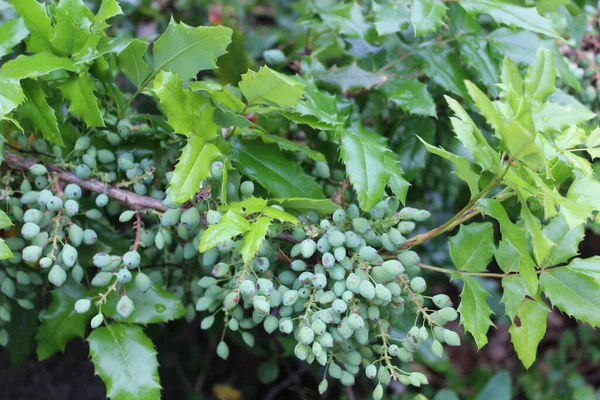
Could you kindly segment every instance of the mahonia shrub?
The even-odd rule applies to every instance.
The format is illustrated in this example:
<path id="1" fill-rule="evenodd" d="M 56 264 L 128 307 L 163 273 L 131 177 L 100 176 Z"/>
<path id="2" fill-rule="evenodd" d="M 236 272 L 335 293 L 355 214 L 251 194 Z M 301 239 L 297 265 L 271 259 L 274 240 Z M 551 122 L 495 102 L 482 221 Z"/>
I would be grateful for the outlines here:
<path id="1" fill-rule="evenodd" d="M 524 366 L 531 366 L 546 328 L 549 305 L 593 326 L 600 326 L 598 258 L 578 259 L 577 246 L 600 208 L 600 185 L 592 166 L 600 145 L 600 130 L 588 127 L 595 114 L 558 94 L 554 81 L 570 82 L 572 72 L 556 46 L 541 46 L 527 69 L 475 42 L 483 31 L 477 19 L 523 29 L 526 34 L 559 37 L 551 23 L 534 9 L 492 1 L 446 4 L 436 0 L 367 5 L 321 1 L 297 5 L 297 11 L 313 18 L 294 29 L 322 34 L 314 39 L 315 50 L 295 63 L 297 75 L 284 68 L 289 57 L 279 49 L 267 49 L 261 56 L 267 65 L 244 71 L 236 85 L 220 83 L 213 70 L 235 40 L 233 29 L 221 26 L 192 27 L 174 19 L 152 45 L 145 40 L 108 36 L 110 19 L 122 13 L 117 0 L 103 0 L 95 13 L 79 0 L 63 0 L 49 6 L 34 0 L 13 1 L 13 17 L 0 26 L 2 159 L 0 270 L 0 345 L 11 346 L 11 317 L 25 309 L 40 313 L 35 343 L 40 361 L 62 350 L 71 338 L 86 337 L 95 368 L 112 399 L 160 398 L 161 388 L 156 350 L 143 329 L 149 324 L 199 316 L 203 330 L 219 329 L 216 353 L 225 360 L 230 356 L 228 339 L 238 335 L 248 347 L 267 335 L 288 336 L 296 359 L 319 366 L 319 393 L 326 393 L 332 379 L 350 387 L 361 373 L 373 381 L 373 399 L 381 399 L 392 380 L 417 388 L 428 383 L 427 376 L 413 367 L 414 356 L 423 350 L 442 358 L 446 346 L 460 346 L 462 337 L 446 324 L 458 320 L 479 348 L 485 346 L 492 313 L 481 278 L 500 278 L 511 340 Z M 427 210 L 405 204 L 411 181 L 428 171 L 406 167 L 378 129 L 376 106 L 390 102 L 408 117 L 439 115 L 427 82 L 402 75 L 414 45 L 435 90 L 447 88 L 441 118 L 452 130 L 461 150 L 433 145 L 431 136 L 407 122 L 408 140 L 435 156 L 439 167 L 451 163 L 469 198 L 462 209 L 433 230 L 421 226 L 432 216 Z M 357 63 L 328 67 L 329 57 L 317 58 L 342 46 L 340 35 L 368 40 L 402 54 L 373 73 Z M 475 69 L 488 60 L 497 60 L 473 83 L 452 56 L 418 43 L 443 28 L 445 18 L 450 18 L 450 34 L 462 20 L 469 34 L 459 42 L 467 64 Z M 457 231 L 447 242 L 455 270 L 427 264 L 419 257 L 420 245 L 449 231 Z M 461 283 L 461 303 L 455 306 L 448 295 L 430 291 L 426 285 L 431 273 L 447 274 Z M 516 33 L 503 26 L 494 31 L 498 41 Z M 51 300 L 46 309 L 40 300 L 48 291 Z M 501 272 L 486 270 L 494 260 Z M 462 72 L 441 74 L 440 67 Z M 364 95 L 371 105 L 359 104 Z"/>

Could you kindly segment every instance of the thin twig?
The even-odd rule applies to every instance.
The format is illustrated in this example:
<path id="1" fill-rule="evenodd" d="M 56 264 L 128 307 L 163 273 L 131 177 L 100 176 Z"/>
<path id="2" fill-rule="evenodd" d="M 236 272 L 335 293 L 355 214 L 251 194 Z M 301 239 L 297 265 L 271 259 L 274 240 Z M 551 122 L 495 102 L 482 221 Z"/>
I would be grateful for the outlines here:
<path id="1" fill-rule="evenodd" d="M 522 274 L 519 272 L 498 273 L 478 272 L 472 272 L 455 270 L 432 266 L 427 264 L 421 263 L 416 264 L 421 268 L 450 275 L 457 273 L 460 275 L 473 276 L 485 277 L 490 278 L 504 278 L 510 276 L 518 276 Z M 536 274 L 539 275 L 549 270 L 562 267 L 566 265 L 556 265 L 543 268 L 536 271 Z"/>

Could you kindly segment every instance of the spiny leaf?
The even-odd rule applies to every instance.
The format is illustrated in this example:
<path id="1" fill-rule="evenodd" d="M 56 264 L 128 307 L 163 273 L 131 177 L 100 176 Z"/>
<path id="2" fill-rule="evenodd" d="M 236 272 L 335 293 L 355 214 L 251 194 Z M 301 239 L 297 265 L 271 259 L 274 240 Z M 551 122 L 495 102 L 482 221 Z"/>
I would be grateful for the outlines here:
<path id="1" fill-rule="evenodd" d="M 116 308 L 119 296 L 109 296 L 107 303 L 102 309 L 103 313 L 116 321 L 143 325 L 157 323 L 166 322 L 183 317 L 185 313 L 185 308 L 179 298 L 168 291 L 157 285 L 152 285 L 150 289 L 146 292 L 141 292 L 137 287 L 134 282 L 130 282 L 126 287 L 127 296 L 133 301 L 135 308 L 132 314 L 127 318 L 123 318 L 117 313 Z"/>
<path id="2" fill-rule="evenodd" d="M 0 79 L 7 80 L 19 80 L 27 78 L 35 78 L 46 75 L 54 71 L 63 69 L 69 71 L 75 71 L 73 63 L 69 58 L 56 56 L 48 52 L 42 52 L 30 56 L 26 55 L 22 55 L 2 65 L 0 72 Z"/>
<path id="3" fill-rule="evenodd" d="M 210 100 L 206 95 L 183 88 L 181 77 L 169 72 L 161 72 L 155 77 L 153 90 L 160 101 L 161 105 L 169 123 L 173 128 L 176 133 L 187 135 L 189 136 L 194 135 L 205 140 L 214 139 L 217 135 L 218 126 L 214 122 L 213 116 L 215 108 L 211 105 Z"/>
<path id="4" fill-rule="evenodd" d="M 4 229 L 12 225 L 13 225 L 10 219 L 7 214 L 3 211 L 0 210 L 0 229 Z"/>
<path id="5" fill-rule="evenodd" d="M 98 100 L 94 94 L 96 88 L 92 77 L 88 74 L 80 74 L 70 78 L 65 82 L 59 86 L 65 98 L 70 101 L 70 105 L 69 110 L 76 116 L 84 120 L 87 126 L 92 127 L 101 127 L 105 126 L 99 107 Z"/>
<path id="6" fill-rule="evenodd" d="M 422 60 L 422 68 L 431 80 L 443 88 L 465 98 L 466 92 L 463 82 L 467 77 L 463 68 L 454 54 L 448 51 L 440 51 L 435 49 L 434 46 L 429 46 L 421 50 L 416 55 Z"/>
<path id="7" fill-rule="evenodd" d="M 536 358 L 537 350 L 538 345 L 543 338 L 546 332 L 547 320 L 547 316 L 550 311 L 546 305 L 526 297 L 521 304 L 517 317 L 519 322 L 514 321 L 509 330 L 512 342 L 519 358 L 525 367 L 528 368 L 532 365 Z"/>
<path id="8" fill-rule="evenodd" d="M 255 256 L 264 240 L 271 222 L 271 218 L 267 217 L 259 217 L 252 225 L 250 229 L 244 234 L 243 241 L 243 246 L 241 252 L 244 263 L 249 263 Z"/>
<path id="9" fill-rule="evenodd" d="M 598 300 L 600 293 L 600 283 L 592 277 L 577 270 L 562 267 L 543 272 L 540 276 L 540 282 L 544 293 L 553 305 L 567 314 L 575 318 L 594 326 L 600 326 L 600 307 Z"/>
<path id="10" fill-rule="evenodd" d="M 87 291 L 85 287 L 70 280 L 68 280 L 64 285 L 51 291 L 52 299 L 49 307 L 40 314 L 41 325 L 36 336 L 37 346 L 37 354 L 40 361 L 45 359 L 60 351 L 64 351 L 66 344 L 72 339 L 76 337 L 84 337 L 87 324 L 93 312 L 93 308 L 86 313 L 79 314 L 74 311 L 74 306 L 76 301 L 87 296 Z"/>
<path id="11" fill-rule="evenodd" d="M 550 250 L 548 255 L 540 265 L 540 267 L 546 267 L 560 264 L 579 254 L 578 250 L 579 244 L 584 239 L 584 226 L 580 225 L 572 229 L 570 229 L 564 218 L 559 216 L 552 219 L 543 229 L 543 234 L 557 245 Z"/>
<path id="12" fill-rule="evenodd" d="M 435 31 L 443 24 L 443 19 L 446 14 L 447 8 L 440 0 L 421 0 L 413 3 L 411 10 L 411 22 L 414 27 L 415 35 L 418 36 L 422 36 Z"/>
<path id="13" fill-rule="evenodd" d="M 431 95 L 427 89 L 427 86 L 414 77 L 410 78 L 396 79 L 391 80 L 382 85 L 378 90 L 384 94 L 388 100 L 400 108 L 407 113 L 435 117 L 437 116 L 435 104 Z"/>
<path id="14" fill-rule="evenodd" d="M 100 7 L 95 17 L 93 22 L 92 31 L 98 34 L 105 30 L 109 25 L 105 22 L 112 17 L 123 14 L 122 10 L 118 4 L 117 0 L 102 0 Z"/>
<path id="15" fill-rule="evenodd" d="M 460 314 L 460 322 L 465 328 L 474 338 L 478 348 L 482 348 L 487 342 L 487 332 L 490 326 L 494 326 L 490 318 L 492 311 L 485 300 L 489 295 L 488 291 L 473 277 L 465 276 L 461 276 L 464 284 L 463 290 L 460 296 L 461 300 L 458 310 Z"/>
<path id="16" fill-rule="evenodd" d="M 243 234 L 250 229 L 250 223 L 243 216 L 231 210 L 221 217 L 221 221 L 217 224 L 209 226 L 202 236 L 199 246 L 199 251 L 204 252 L 224 242 L 241 234 Z"/>
<path id="17" fill-rule="evenodd" d="M 356 2 L 346 3 L 347 4 L 339 3 L 318 9 L 319 15 L 325 24 L 330 27 L 337 30 L 339 33 L 353 37 L 363 37 L 366 33 L 368 29 L 368 25 L 365 21 L 360 5 Z"/>
<path id="18" fill-rule="evenodd" d="M 551 52 L 545 48 L 540 48 L 536 54 L 535 62 L 528 68 L 527 74 L 525 79 L 524 94 L 526 98 L 532 98 L 541 102 L 542 101 L 556 90 L 555 84 L 556 78 L 556 72 L 554 58 Z"/>
<path id="19" fill-rule="evenodd" d="M 232 32 L 230 28 L 220 26 L 210 27 L 194 27 L 171 20 L 165 32 L 154 42 L 153 61 L 154 71 L 168 71 L 179 75 L 182 79 L 195 78 L 199 71 L 216 68 L 216 59 L 225 53 L 227 47 L 231 42 Z"/>
<path id="20" fill-rule="evenodd" d="M 220 150 L 213 144 L 205 142 L 203 138 L 199 136 L 193 136 L 187 143 L 182 150 L 181 156 L 176 166 L 170 182 L 170 194 L 175 201 L 181 203 L 187 201 L 199 191 L 200 183 L 202 180 L 210 177 L 210 169 L 211 165 L 221 154 Z"/>
<path id="21" fill-rule="evenodd" d="M 394 33 L 399 32 L 403 29 L 407 28 L 410 20 L 410 11 L 406 4 L 402 3 L 380 4 L 374 1 L 372 3 L 375 19 L 374 25 L 377 32 L 380 36 L 387 35 Z"/>
<path id="22" fill-rule="evenodd" d="M 329 70 L 313 74 L 313 76 L 316 80 L 330 84 L 341 89 L 344 93 L 348 92 L 364 90 L 369 90 L 382 84 L 387 81 L 387 76 L 383 74 L 370 72 L 359 67 L 355 62 L 347 66 L 339 68 L 335 67 Z"/>
<path id="23" fill-rule="evenodd" d="M 303 84 L 289 77 L 275 71 L 266 66 L 262 66 L 258 72 L 250 70 L 242 76 L 239 85 L 240 90 L 250 105 L 266 105 L 284 108 L 296 107 L 305 89 Z"/>
<path id="24" fill-rule="evenodd" d="M 335 97 L 324 91 L 319 90 L 313 80 L 304 79 L 297 76 L 293 78 L 304 85 L 304 92 L 301 99 L 292 111 L 284 111 L 282 114 L 289 119 L 297 123 L 303 123 L 317 129 L 330 129 L 334 127 L 342 125 L 343 119 L 339 114 Z"/>
<path id="25" fill-rule="evenodd" d="M 282 153 L 276 145 L 265 144 L 255 140 L 235 140 L 231 149 L 231 157 L 242 173 L 266 188 L 271 194 L 277 197 L 296 197 L 325 198 L 322 190 L 312 177 L 305 174 L 297 163 L 289 163 L 289 158 Z"/>
<path id="26" fill-rule="evenodd" d="M 269 200 L 270 203 L 274 203 L 279 205 L 285 209 L 300 210 L 298 211 L 314 210 L 322 214 L 331 214 L 340 207 L 328 199 L 295 198 L 274 198 Z"/>
<path id="27" fill-rule="evenodd" d="M 119 66 L 134 86 L 141 86 L 144 81 L 152 74 L 153 70 L 148 64 L 145 58 L 144 59 L 149 43 L 139 39 L 135 39 L 117 56 Z"/>
<path id="28" fill-rule="evenodd" d="M 66 56 L 77 52 L 83 48 L 91 34 L 90 29 L 94 16 L 82 0 L 60 0 L 55 12 L 55 20 L 56 20 L 54 37 L 52 39 L 52 44 L 55 50 L 59 55 Z"/>
<path id="29" fill-rule="evenodd" d="M 489 14 L 496 22 L 516 28 L 522 28 L 523 30 L 536 32 L 545 35 L 553 37 L 560 37 L 553 27 L 551 21 L 541 16 L 535 7 L 522 7 L 498 0 L 461 0 L 459 4 L 468 12 L 472 14 Z"/>
<path id="30" fill-rule="evenodd" d="M 492 223 L 471 223 L 466 225 L 460 225 L 459 232 L 449 240 L 451 258 L 457 269 L 472 272 L 484 272 L 491 260 L 494 254 L 493 231 Z"/>
<path id="31" fill-rule="evenodd" d="M 23 20 L 30 33 L 30 38 L 27 45 L 29 52 L 45 50 L 50 51 L 54 51 L 51 41 L 54 35 L 54 29 L 51 24 L 51 17 L 47 14 L 45 4 L 41 3 L 36 0 L 10 0 L 19 15 Z"/>
<path id="32" fill-rule="evenodd" d="M 14 256 L 12 252 L 4 240 L 5 239 L 0 239 L 0 260 L 10 259 Z"/>
<path id="33" fill-rule="evenodd" d="M 23 80 L 22 86 L 27 99 L 19 110 L 23 117 L 30 120 L 34 128 L 42 133 L 45 139 L 52 143 L 64 146 L 64 145 L 53 108 L 47 103 L 45 94 L 38 83 L 30 80 Z"/>
<path id="34" fill-rule="evenodd" d="M 95 368 L 96 374 L 100 376 L 107 388 L 107 396 L 112 400 L 131 400 L 136 399 L 157 400 L 161 398 L 161 387 L 158 372 L 158 365 L 157 354 L 152 342 L 144 333 L 140 326 L 113 322 L 107 326 L 94 329 L 87 339 L 90 349 L 90 355 Z"/>

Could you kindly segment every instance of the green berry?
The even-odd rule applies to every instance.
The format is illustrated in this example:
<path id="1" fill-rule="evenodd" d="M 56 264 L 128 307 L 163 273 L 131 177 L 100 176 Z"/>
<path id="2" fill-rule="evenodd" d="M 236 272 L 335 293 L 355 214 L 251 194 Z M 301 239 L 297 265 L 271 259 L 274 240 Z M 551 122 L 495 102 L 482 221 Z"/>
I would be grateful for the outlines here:
<path id="1" fill-rule="evenodd" d="M 323 394 L 327 391 L 328 387 L 328 381 L 325 379 L 324 379 L 319 383 L 318 388 L 319 394 Z"/>
<path id="2" fill-rule="evenodd" d="M 460 346 L 460 338 L 457 333 L 451 330 L 445 328 L 444 333 L 444 341 L 450 346 Z"/>
<path id="3" fill-rule="evenodd" d="M 364 280 L 360 282 L 359 291 L 360 295 L 365 298 L 369 300 L 372 300 L 375 296 L 375 288 L 371 282 L 367 280 Z"/>
<path id="4" fill-rule="evenodd" d="M 106 253 L 102 252 L 95 254 L 92 259 L 92 262 L 96 267 L 101 268 L 107 267 L 112 261 L 112 259 L 110 255 Z"/>
<path id="5" fill-rule="evenodd" d="M 78 178 L 81 179 L 85 180 L 90 178 L 92 174 L 91 170 L 88 166 L 84 164 L 79 164 L 75 169 L 75 173 Z"/>
<path id="6" fill-rule="evenodd" d="M 194 207 L 186 209 L 181 215 L 180 221 L 186 228 L 191 229 L 195 228 L 200 222 L 200 215 L 198 209 Z"/>
<path id="7" fill-rule="evenodd" d="M 27 222 L 22 226 L 21 230 L 21 234 L 24 239 L 29 240 L 33 239 L 40 231 L 40 227 L 36 224 L 31 222 Z"/>
<path id="8" fill-rule="evenodd" d="M 98 272 L 94 277 L 91 282 L 91 285 L 97 287 L 104 287 L 108 285 L 112 279 L 113 275 L 109 272 Z"/>
<path id="9" fill-rule="evenodd" d="M 207 330 L 211 328 L 214 323 L 215 319 L 215 317 L 211 315 L 212 316 L 208 316 L 202 319 L 201 324 L 201 329 L 203 330 Z"/>
<path id="10" fill-rule="evenodd" d="M 70 242 L 73 246 L 78 247 L 80 246 L 83 240 L 84 232 L 81 227 L 80 228 L 77 224 L 73 223 L 74 224 L 71 224 L 67 230 L 68 235 Z"/>
<path id="11" fill-rule="evenodd" d="M 42 248 L 40 246 L 36 246 L 32 245 L 32 246 L 25 247 L 22 251 L 22 258 L 24 261 L 32 263 L 37 261 L 40 257 L 42 252 Z"/>
<path id="12" fill-rule="evenodd" d="M 94 329 L 100 326 L 102 323 L 104 319 L 103 314 L 101 313 L 99 313 L 93 317 L 90 322 L 90 325 L 92 329 Z"/>
<path id="13" fill-rule="evenodd" d="M 377 369 L 375 365 L 371 364 L 365 368 L 365 376 L 366 374 L 367 378 L 372 379 L 377 375 Z"/>
<path id="14" fill-rule="evenodd" d="M 30 165 L 29 170 L 33 175 L 38 176 L 44 175 L 48 173 L 48 171 L 46 167 L 44 165 L 40 164 L 35 164 L 31 166 Z"/>
<path id="15" fill-rule="evenodd" d="M 117 313 L 123 318 L 128 318 L 133 312 L 135 308 L 133 301 L 127 296 L 125 295 L 121 297 L 117 303 L 116 308 Z"/>
<path id="16" fill-rule="evenodd" d="M 451 307 L 453 304 L 449 296 L 448 296 L 444 294 L 440 294 L 433 296 L 432 300 L 435 305 L 440 308 Z"/>
<path id="17" fill-rule="evenodd" d="M 91 138 L 87 136 L 82 136 L 77 139 L 75 143 L 74 150 L 77 151 L 84 151 L 88 149 L 90 147 L 91 143 Z"/>
<path id="18" fill-rule="evenodd" d="M 115 154 L 111 151 L 106 149 L 100 149 L 102 150 L 98 150 L 97 156 L 99 161 L 103 164 L 107 164 L 112 162 L 116 160 Z"/>
<path id="19" fill-rule="evenodd" d="M 75 200 L 79 200 L 82 196 L 82 192 L 80 186 L 76 184 L 71 183 L 65 186 L 64 192 L 65 196 L 69 199 Z"/>
<path id="20" fill-rule="evenodd" d="M 96 205 L 101 208 L 104 207 L 108 204 L 109 200 L 108 196 L 106 194 L 102 193 L 97 196 L 95 200 Z"/>
<path id="21" fill-rule="evenodd" d="M 78 258 L 78 251 L 72 246 L 68 244 L 66 244 L 63 248 L 61 253 L 63 262 L 67 267 L 71 267 L 74 266 Z"/>
<path id="22" fill-rule="evenodd" d="M 427 286 L 425 280 L 421 277 L 416 277 L 411 280 L 410 284 L 410 288 L 416 293 L 424 293 L 427 288 Z"/>
<path id="23" fill-rule="evenodd" d="M 96 233 L 94 230 L 90 229 L 85 229 L 83 232 L 83 243 L 87 245 L 91 245 L 97 242 L 98 238 Z"/>
<path id="24" fill-rule="evenodd" d="M 14 284 L 13 280 L 8 277 L 5 277 L 0 285 L 0 291 L 5 295 L 9 297 L 13 297 L 15 295 L 16 289 L 15 282 Z"/>
<path id="25" fill-rule="evenodd" d="M 217 179 L 221 179 L 223 176 L 224 170 L 224 166 L 223 162 L 219 161 L 216 161 L 211 164 L 210 171 L 212 178 Z"/>
<path id="26" fill-rule="evenodd" d="M 150 288 L 152 284 L 152 283 L 149 277 L 145 274 L 141 272 L 139 272 L 136 276 L 135 280 L 135 284 L 138 289 L 143 293 L 147 292 Z"/>
<path id="27" fill-rule="evenodd" d="M 456 310 L 454 308 L 450 307 L 446 307 L 438 311 L 438 314 L 443 318 L 448 321 L 453 321 L 457 319 L 458 318 L 458 314 Z"/>
<path id="28" fill-rule="evenodd" d="M 141 258 L 140 254 L 136 251 L 129 251 L 123 255 L 123 262 L 127 268 L 132 269 L 138 267 L 140 263 L 141 259 Z"/>
<path id="29" fill-rule="evenodd" d="M 90 309 L 91 305 L 91 301 L 88 299 L 80 299 L 75 303 L 74 308 L 75 312 L 79 314 L 81 314 L 85 313 Z"/>
<path id="30" fill-rule="evenodd" d="M 130 282 L 132 280 L 132 276 L 131 272 L 127 269 L 125 268 L 123 268 L 119 270 L 117 274 L 117 280 L 120 282 L 125 284 Z"/>
<path id="31" fill-rule="evenodd" d="M 221 214 L 217 211 L 213 210 L 209 210 L 206 215 L 207 224 L 210 225 L 214 225 L 219 223 L 221 219 Z"/>
<path id="32" fill-rule="evenodd" d="M 63 205 L 63 204 L 62 200 L 58 197 L 57 196 L 53 196 L 48 199 L 48 200 L 46 204 L 47 208 L 52 211 L 57 211 L 61 209 Z"/>
<path id="33" fill-rule="evenodd" d="M 311 239 L 307 239 L 302 242 L 301 243 L 301 253 L 304 258 L 310 258 L 315 252 L 317 248 L 317 244 Z"/>
<path id="34" fill-rule="evenodd" d="M 252 181 L 245 181 L 241 183 L 240 188 L 240 192 L 244 195 L 248 196 L 252 195 L 255 189 L 254 184 Z"/>
<path id="35" fill-rule="evenodd" d="M 165 226 L 166 227 L 170 226 L 174 226 L 179 222 L 181 215 L 181 211 L 178 209 L 170 209 L 166 211 L 162 214 L 161 221 L 161 225 Z"/>
<path id="36" fill-rule="evenodd" d="M 317 161 L 314 166 L 313 175 L 319 178 L 321 178 L 326 179 L 330 177 L 330 169 L 327 163 L 319 161 Z"/>
<path id="37" fill-rule="evenodd" d="M 50 271 L 50 272 L 48 276 L 48 280 L 54 285 L 58 287 L 59 287 L 66 281 L 67 277 L 67 275 L 65 271 L 58 265 L 54 265 Z"/>
<path id="38" fill-rule="evenodd" d="M 67 215 L 71 217 L 76 215 L 79 211 L 79 204 L 76 200 L 70 199 L 69 199 L 65 201 L 64 206 L 65 211 Z"/>
<path id="39" fill-rule="evenodd" d="M 437 340 L 433 340 L 431 347 L 431 349 L 432 353 L 438 357 L 443 357 L 443 347 L 441 343 Z"/>
<path id="40" fill-rule="evenodd" d="M 307 327 L 303 327 L 299 332 L 298 337 L 301 343 L 305 344 L 303 345 L 308 345 L 312 343 L 314 339 L 314 332 L 311 328 Z"/>
<path id="41" fill-rule="evenodd" d="M 217 346 L 216 351 L 218 356 L 224 360 L 228 360 L 227 359 L 229 356 L 229 348 L 227 344 L 223 341 L 221 341 Z"/>

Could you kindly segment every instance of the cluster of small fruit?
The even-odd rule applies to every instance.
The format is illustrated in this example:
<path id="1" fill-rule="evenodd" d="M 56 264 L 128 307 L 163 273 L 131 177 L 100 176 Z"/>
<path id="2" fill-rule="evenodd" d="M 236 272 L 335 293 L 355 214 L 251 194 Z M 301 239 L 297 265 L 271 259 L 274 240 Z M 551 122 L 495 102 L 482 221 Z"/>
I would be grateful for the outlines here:
<path id="1" fill-rule="evenodd" d="M 350 205 L 346 210 L 338 209 L 329 219 L 323 219 L 314 211 L 309 211 L 301 226 L 292 230 L 295 245 L 288 247 L 276 236 L 264 241 L 256 257 L 247 265 L 240 259 L 242 240 L 229 240 L 203 254 L 203 266 L 212 266 L 211 276 L 202 277 L 198 283 L 202 291 L 196 305 L 197 311 L 210 313 L 201 322 L 203 330 L 212 327 L 218 315 L 222 315 L 225 327 L 216 353 L 226 359 L 230 351 L 224 339 L 226 330 L 239 331 L 246 343 L 251 344 L 254 339 L 249 330 L 260 324 L 267 333 L 278 331 L 296 338 L 295 356 L 309 363 L 317 362 L 325 367 L 326 374 L 346 385 L 352 385 L 362 365 L 367 376 L 379 380 L 373 396 L 377 399 L 382 398 L 383 388 L 393 379 L 416 386 L 427 383 L 426 377 L 418 372 L 406 372 L 398 367 L 398 363 L 411 361 L 414 354 L 425 342 L 438 357 L 443 353 L 442 343 L 453 346 L 460 345 L 459 335 L 443 326 L 459 317 L 447 295 L 425 296 L 426 282 L 419 274 L 419 256 L 413 251 L 402 248 L 406 235 L 415 230 L 415 223 L 426 220 L 430 216 L 427 211 L 405 207 L 398 211 L 399 201 L 391 196 L 381 202 L 366 216 L 361 216 L 357 205 Z M 392 328 L 406 312 L 416 321 L 405 337 L 391 336 Z M 326 376 L 318 387 L 321 392 L 327 391 Z M 426 304 L 430 299 L 438 309 L 430 309 Z"/>

